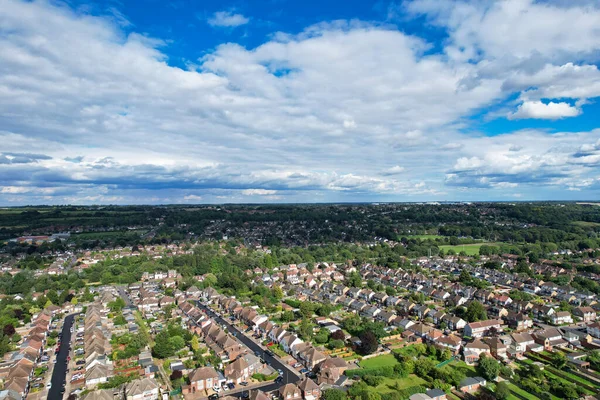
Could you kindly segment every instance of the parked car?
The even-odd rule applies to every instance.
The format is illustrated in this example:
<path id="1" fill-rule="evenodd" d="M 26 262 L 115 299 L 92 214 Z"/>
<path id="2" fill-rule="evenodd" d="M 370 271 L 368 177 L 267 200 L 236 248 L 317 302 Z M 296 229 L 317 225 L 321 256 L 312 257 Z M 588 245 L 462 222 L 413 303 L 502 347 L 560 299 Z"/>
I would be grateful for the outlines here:
<path id="1" fill-rule="evenodd" d="M 278 375 L 283 375 L 283 371 L 280 369 L 279 369 L 276 371 L 280 374 Z"/>
<path id="2" fill-rule="evenodd" d="M 218 393 L 222 390 L 221 389 L 219 386 L 215 385 L 214 387 L 213 385 L 213 390 L 217 393 Z"/>
<path id="3" fill-rule="evenodd" d="M 282 376 L 278 376 L 274 381 L 276 383 L 281 383 L 283 381 L 283 377 Z"/>
<path id="4" fill-rule="evenodd" d="M 229 383 L 226 385 L 230 388 L 228 389 L 233 389 L 235 388 L 235 384 L 233 383 Z"/>
<path id="5" fill-rule="evenodd" d="M 243 381 L 245 382 L 240 382 L 240 385 L 245 386 L 249 385 L 248 384 L 248 382 L 247 382 Z"/>

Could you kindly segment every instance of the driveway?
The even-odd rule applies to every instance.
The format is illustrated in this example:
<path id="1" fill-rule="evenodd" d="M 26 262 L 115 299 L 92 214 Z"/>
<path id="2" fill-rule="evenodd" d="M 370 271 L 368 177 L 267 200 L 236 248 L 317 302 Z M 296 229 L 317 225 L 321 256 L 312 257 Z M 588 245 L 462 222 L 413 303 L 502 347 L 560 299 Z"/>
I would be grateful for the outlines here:
<path id="1" fill-rule="evenodd" d="M 67 357 L 69 353 L 68 347 L 69 348 L 71 340 L 71 334 L 70 329 L 73 325 L 75 314 L 71 314 L 66 317 L 62 329 L 62 336 L 60 350 L 56 356 L 57 361 L 54 365 L 51 381 L 52 385 L 48 395 L 48 400 L 60 400 L 63 398 L 63 394 L 61 393 L 62 385 L 66 380 L 67 361 Z"/>

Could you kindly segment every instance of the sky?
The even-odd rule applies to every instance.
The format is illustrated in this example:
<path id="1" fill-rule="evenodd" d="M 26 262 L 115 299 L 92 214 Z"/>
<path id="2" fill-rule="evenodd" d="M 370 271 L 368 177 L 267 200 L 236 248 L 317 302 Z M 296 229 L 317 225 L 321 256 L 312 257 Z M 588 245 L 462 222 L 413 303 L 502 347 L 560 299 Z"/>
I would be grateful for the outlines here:
<path id="1" fill-rule="evenodd" d="M 600 190 L 600 2 L 596 0 L 481 0 L 341 1 L 243 0 L 237 1 L 165 0 L 34 1 L 0 0 L 0 206 L 44 204 L 159 204 L 312 202 L 599 200 Z"/>

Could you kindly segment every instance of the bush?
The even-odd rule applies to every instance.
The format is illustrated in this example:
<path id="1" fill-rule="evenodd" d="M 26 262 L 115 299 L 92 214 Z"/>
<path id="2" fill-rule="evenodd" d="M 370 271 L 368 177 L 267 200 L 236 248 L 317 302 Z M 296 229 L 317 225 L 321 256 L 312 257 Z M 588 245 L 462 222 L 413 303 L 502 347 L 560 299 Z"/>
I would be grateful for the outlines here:
<path id="1" fill-rule="evenodd" d="M 346 370 L 345 375 L 351 378 L 355 376 L 362 377 L 366 375 L 380 376 L 385 377 L 394 377 L 395 375 L 394 368 L 390 366 L 381 367 L 364 369 Z"/>
<path id="2" fill-rule="evenodd" d="M 384 377 L 380 376 L 370 375 L 366 375 L 362 376 L 363 381 L 368 385 L 374 387 L 379 385 L 384 382 Z"/>

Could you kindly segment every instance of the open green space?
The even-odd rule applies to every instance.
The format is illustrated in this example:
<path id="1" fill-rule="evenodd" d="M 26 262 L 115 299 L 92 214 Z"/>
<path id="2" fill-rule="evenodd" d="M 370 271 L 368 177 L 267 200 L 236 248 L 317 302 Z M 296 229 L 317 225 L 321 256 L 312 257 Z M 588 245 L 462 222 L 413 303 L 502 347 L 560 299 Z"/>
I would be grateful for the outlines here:
<path id="1" fill-rule="evenodd" d="M 383 381 L 380 385 L 373 387 L 369 387 L 369 390 L 379 393 L 386 393 L 393 392 L 415 386 L 420 385 L 426 386 L 427 382 L 423 379 L 413 374 L 412 374 L 404 378 L 384 378 Z"/>
<path id="2" fill-rule="evenodd" d="M 514 383 L 507 382 L 508 386 L 511 391 L 512 392 L 518 395 L 518 396 L 514 396 L 517 398 L 521 398 L 519 396 L 520 396 L 529 400 L 536 400 L 540 399 L 536 396 L 528 392 L 513 384 Z"/>
<path id="3" fill-rule="evenodd" d="M 571 224 L 586 228 L 592 228 L 600 226 L 600 223 L 595 222 L 583 221 L 575 221 Z"/>
<path id="4" fill-rule="evenodd" d="M 456 245 L 445 245 L 439 246 L 440 249 L 446 251 L 450 250 L 454 250 L 457 254 L 463 251 L 468 255 L 479 255 L 479 250 L 482 245 L 495 246 L 499 245 L 499 243 L 489 242 L 485 242 L 483 243 L 466 244 Z"/>
<path id="5" fill-rule="evenodd" d="M 371 358 L 362 360 L 359 364 L 361 367 L 366 369 L 371 368 L 375 368 L 387 366 L 393 366 L 399 363 L 398 362 L 393 354 L 386 354 L 375 357 Z"/>
<path id="6" fill-rule="evenodd" d="M 405 237 L 409 239 L 419 239 L 424 240 L 431 239 L 435 240 L 436 239 L 441 239 L 445 237 L 440 235 L 434 234 L 424 234 L 422 235 L 400 235 L 400 237 Z"/>

